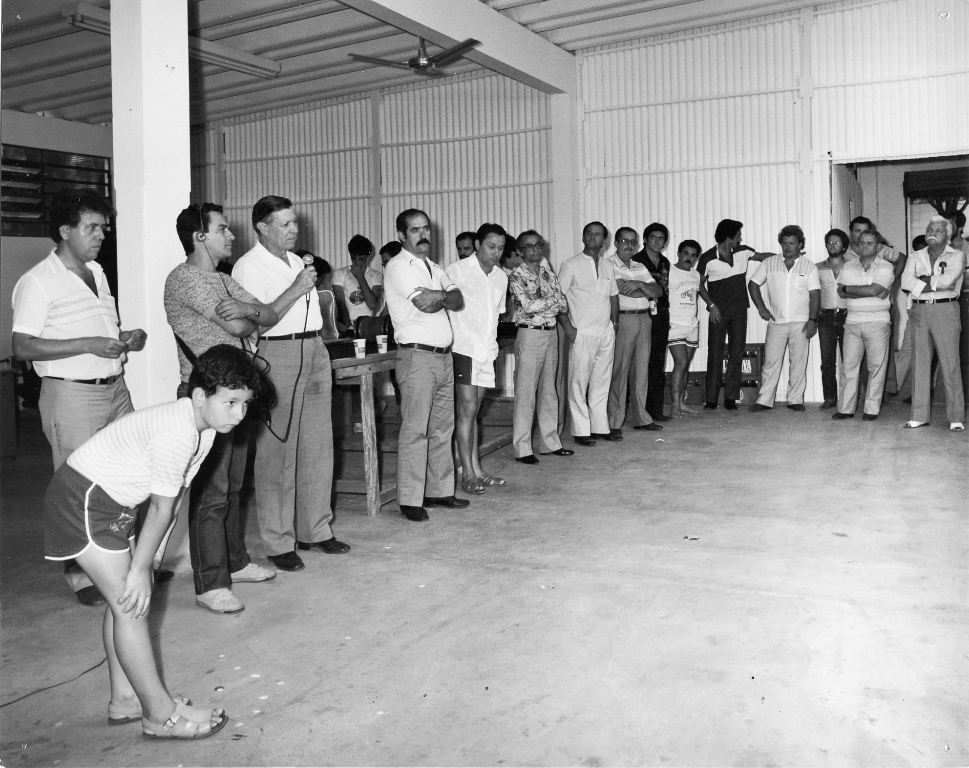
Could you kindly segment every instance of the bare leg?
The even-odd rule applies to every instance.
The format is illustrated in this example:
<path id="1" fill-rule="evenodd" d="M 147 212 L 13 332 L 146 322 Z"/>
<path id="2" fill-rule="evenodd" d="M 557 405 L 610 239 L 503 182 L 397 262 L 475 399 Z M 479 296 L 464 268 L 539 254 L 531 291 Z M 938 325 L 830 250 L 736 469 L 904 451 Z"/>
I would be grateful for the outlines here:
<path id="1" fill-rule="evenodd" d="M 682 401 L 685 388 L 686 375 L 689 364 L 687 353 L 688 347 L 681 344 L 675 344 L 668 347 L 673 359 L 674 363 L 671 375 L 671 387 L 672 395 L 671 418 L 677 418 L 682 417 L 684 409 Z"/>
<path id="2" fill-rule="evenodd" d="M 484 399 L 486 388 L 474 385 L 473 389 L 476 390 L 476 402 L 473 420 L 472 429 L 471 457 L 475 476 L 481 478 L 485 474 L 480 463 L 480 451 L 479 430 L 478 417 Z"/>
<path id="3" fill-rule="evenodd" d="M 479 404 L 478 386 L 456 383 L 455 388 L 456 407 L 457 415 L 455 429 L 458 452 L 462 468 L 462 482 L 466 483 L 472 478 L 477 477 L 476 465 L 478 465 L 476 435 L 476 421 Z"/>

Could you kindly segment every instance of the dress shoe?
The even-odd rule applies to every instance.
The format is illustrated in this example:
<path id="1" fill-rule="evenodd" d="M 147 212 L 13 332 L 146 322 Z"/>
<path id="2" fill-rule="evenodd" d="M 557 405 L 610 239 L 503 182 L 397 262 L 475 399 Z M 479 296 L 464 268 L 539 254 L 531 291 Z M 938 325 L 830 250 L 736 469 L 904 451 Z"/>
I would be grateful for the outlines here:
<path id="1" fill-rule="evenodd" d="M 759 412 L 763 411 L 772 410 L 772 407 L 759 403 L 755 403 L 749 407 L 750 412 Z"/>
<path id="2" fill-rule="evenodd" d="M 786 407 L 790 410 L 798 412 L 802 412 L 806 410 L 805 405 L 798 403 L 790 404 Z"/>
<path id="3" fill-rule="evenodd" d="M 164 584 L 174 578 L 174 572 L 168 569 L 160 569 L 155 571 L 154 572 L 154 586 Z"/>
<path id="4" fill-rule="evenodd" d="M 586 447 L 593 447 L 597 445 L 596 441 L 589 436 L 575 436 L 574 440 L 576 444 Z"/>
<path id="5" fill-rule="evenodd" d="M 611 429 L 609 435 L 616 440 L 623 440 L 622 430 L 620 429 Z"/>
<path id="6" fill-rule="evenodd" d="M 242 612 L 246 606 L 227 588 L 217 588 L 203 593 L 196 596 L 196 604 L 200 607 L 205 608 L 213 612 L 223 614 Z"/>
<path id="7" fill-rule="evenodd" d="M 929 426 L 929 422 L 920 422 L 913 420 L 911 420 L 903 424 L 903 428 L 912 429 Z"/>
<path id="8" fill-rule="evenodd" d="M 595 439 L 599 439 L 610 442 L 617 442 L 623 439 L 621 435 L 617 436 L 611 433 L 592 433 L 591 438 Z"/>
<path id="9" fill-rule="evenodd" d="M 429 515 L 423 507 L 418 506 L 400 505 L 402 515 L 409 520 L 416 522 L 420 522 L 429 520 Z"/>
<path id="10" fill-rule="evenodd" d="M 832 419 L 837 420 L 842 420 L 854 418 L 854 413 L 848 413 L 836 412 L 832 417 Z"/>
<path id="11" fill-rule="evenodd" d="M 649 423 L 651 424 L 637 425 L 633 427 L 635 430 L 646 431 L 662 431 L 664 426 L 654 423 Z"/>
<path id="12" fill-rule="evenodd" d="M 554 451 L 542 453 L 542 455 L 570 456 L 574 455 L 574 451 L 569 449 L 561 448 Z"/>
<path id="13" fill-rule="evenodd" d="M 75 596 L 80 603 L 87 606 L 101 606 L 106 604 L 106 600 L 96 586 L 90 585 L 75 592 Z"/>
<path id="14" fill-rule="evenodd" d="M 303 570 L 305 566 L 300 558 L 295 551 L 291 551 L 278 555 L 269 555 L 268 559 L 274 566 L 280 570 L 292 572 Z"/>
<path id="15" fill-rule="evenodd" d="M 724 398 L 724 406 L 726 410 L 737 410 L 738 406 L 736 400 Z"/>
<path id="16" fill-rule="evenodd" d="M 251 562 L 248 565 L 238 571 L 230 573 L 230 579 L 233 584 L 238 583 L 257 583 L 271 580 L 276 577 L 276 572 Z"/>
<path id="17" fill-rule="evenodd" d="M 517 462 L 529 465 L 534 465 L 539 463 L 539 459 L 533 454 L 520 457 L 515 457 Z"/>
<path id="18" fill-rule="evenodd" d="M 718 404 L 715 402 L 711 402 L 709 401 L 704 403 L 703 408 L 705 410 L 714 410 L 718 408 Z"/>
<path id="19" fill-rule="evenodd" d="M 464 499 L 452 495 L 445 497 L 425 497 L 423 501 L 425 507 L 465 508 L 470 506 L 470 500 Z"/>
<path id="20" fill-rule="evenodd" d="M 307 543 L 297 541 L 297 549 L 304 551 L 314 549 L 318 550 L 327 554 L 343 554 L 349 552 L 351 548 L 349 545 L 339 541 L 334 537 L 320 542 L 315 542 Z"/>
<path id="21" fill-rule="evenodd" d="M 864 413 L 862 419 L 864 421 L 874 421 L 878 418 L 877 414 L 872 414 Z"/>
<path id="22" fill-rule="evenodd" d="M 837 403 L 835 400 L 824 400 L 822 404 L 818 410 L 828 410 L 832 408 L 836 407 Z"/>

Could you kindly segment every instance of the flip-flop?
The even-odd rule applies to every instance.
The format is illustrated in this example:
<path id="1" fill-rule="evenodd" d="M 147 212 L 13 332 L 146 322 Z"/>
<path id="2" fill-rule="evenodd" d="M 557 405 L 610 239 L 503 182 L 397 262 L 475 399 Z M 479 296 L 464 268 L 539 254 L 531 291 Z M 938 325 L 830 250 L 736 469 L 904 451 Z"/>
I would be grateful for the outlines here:
<path id="1" fill-rule="evenodd" d="M 212 713 L 221 712 L 218 723 L 213 726 L 210 722 L 200 723 L 182 715 L 176 710 L 164 724 L 157 724 L 142 718 L 143 738 L 173 739 L 190 740 L 207 738 L 219 732 L 228 722 L 228 716 L 223 710 L 212 710 Z"/>
<path id="2" fill-rule="evenodd" d="M 922 427 L 929 426 L 929 422 L 920 422 L 912 420 L 904 423 L 903 428 L 913 429 Z"/>
<path id="3" fill-rule="evenodd" d="M 137 722 L 142 720 L 143 716 L 142 708 L 140 702 L 136 698 L 133 704 L 128 705 L 109 703 L 108 714 L 108 724 L 114 726 L 127 724 Z M 176 702 L 176 705 L 180 703 L 190 707 L 192 703 L 188 698 L 178 695 L 172 695 L 172 699 Z"/>
<path id="4" fill-rule="evenodd" d="M 477 478 L 478 482 L 485 486 L 492 486 L 501 487 L 506 485 L 506 481 L 502 478 L 490 475 L 491 474 L 486 474 Z"/>
<path id="5" fill-rule="evenodd" d="M 462 488 L 467 493 L 475 495 L 482 495 L 485 491 L 484 486 L 479 479 L 473 476 L 469 476 L 462 481 Z"/>

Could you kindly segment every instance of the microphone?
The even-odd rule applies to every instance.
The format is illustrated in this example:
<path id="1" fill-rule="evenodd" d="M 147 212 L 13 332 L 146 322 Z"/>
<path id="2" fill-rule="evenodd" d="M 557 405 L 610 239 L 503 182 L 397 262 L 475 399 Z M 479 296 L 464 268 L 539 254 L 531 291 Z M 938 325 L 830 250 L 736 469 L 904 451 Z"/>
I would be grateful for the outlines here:
<path id="1" fill-rule="evenodd" d="M 303 263 L 308 266 L 312 266 L 314 261 L 312 256 L 308 255 L 304 255 L 302 258 Z"/>

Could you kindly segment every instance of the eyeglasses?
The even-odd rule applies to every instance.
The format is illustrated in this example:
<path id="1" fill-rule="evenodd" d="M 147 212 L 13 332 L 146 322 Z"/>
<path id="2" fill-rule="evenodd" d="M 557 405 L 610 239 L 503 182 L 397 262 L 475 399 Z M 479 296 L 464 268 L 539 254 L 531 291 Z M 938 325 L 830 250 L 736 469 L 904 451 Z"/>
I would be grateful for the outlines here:
<path id="1" fill-rule="evenodd" d="M 636 245 L 638 242 L 638 238 L 617 238 L 617 242 L 623 245 Z"/>
<path id="2" fill-rule="evenodd" d="M 525 244 L 521 249 L 525 251 L 537 250 L 541 249 L 545 244 L 540 241 L 533 244 Z"/>

